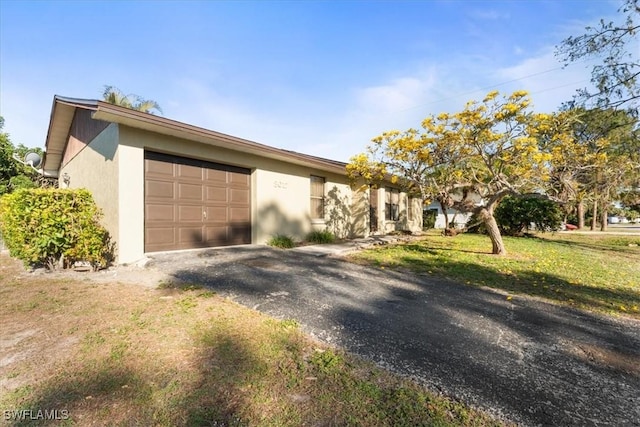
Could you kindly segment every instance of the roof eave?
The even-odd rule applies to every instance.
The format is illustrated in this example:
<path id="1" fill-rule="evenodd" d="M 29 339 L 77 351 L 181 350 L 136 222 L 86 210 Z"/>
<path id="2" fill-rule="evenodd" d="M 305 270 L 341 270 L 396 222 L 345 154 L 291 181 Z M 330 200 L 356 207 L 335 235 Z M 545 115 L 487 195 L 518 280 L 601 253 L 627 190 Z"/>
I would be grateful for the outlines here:
<path id="1" fill-rule="evenodd" d="M 295 164 L 314 167 L 320 170 L 340 174 L 345 174 L 346 163 L 342 163 L 275 148 L 263 144 L 194 126 L 146 113 L 117 106 L 99 101 L 97 109 L 92 115 L 96 119 L 117 123 L 136 128 L 198 142 L 209 145 L 243 152 Z"/>
<path id="2" fill-rule="evenodd" d="M 45 174 L 56 174 L 60 169 L 70 130 L 76 108 L 95 109 L 97 106 L 97 101 L 91 100 L 68 98 L 56 95 L 54 97 L 47 136 L 45 142 L 45 156 L 43 164 L 43 170 Z"/>

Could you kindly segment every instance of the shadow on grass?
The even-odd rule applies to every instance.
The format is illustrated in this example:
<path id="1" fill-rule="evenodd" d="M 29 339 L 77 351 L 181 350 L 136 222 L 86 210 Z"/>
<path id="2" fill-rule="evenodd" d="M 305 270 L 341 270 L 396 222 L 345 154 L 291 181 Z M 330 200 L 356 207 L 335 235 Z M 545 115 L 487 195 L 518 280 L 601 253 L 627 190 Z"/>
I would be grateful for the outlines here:
<path id="1" fill-rule="evenodd" d="M 145 385 L 134 372 L 125 367 L 113 365 L 103 365 L 99 362 L 99 366 L 84 366 L 81 371 L 73 370 L 65 371 L 43 384 L 39 384 L 31 397 L 24 399 L 16 410 L 27 412 L 8 423 L 13 426 L 31 426 L 47 424 L 82 423 L 75 415 L 81 411 L 85 413 L 95 408 L 96 412 L 99 407 L 108 406 L 119 400 L 129 398 L 135 390 L 146 389 Z M 20 394 L 20 388 L 13 393 Z M 46 413 L 53 414 L 47 418 Z"/>
<path id="2" fill-rule="evenodd" d="M 640 236 L 603 236 L 597 235 L 595 240 L 591 241 L 579 240 L 573 240 L 564 238 L 560 238 L 552 236 L 544 237 L 534 237 L 537 241 L 544 242 L 550 242 L 570 247 L 578 247 L 604 253 L 611 252 L 626 254 L 636 255 L 640 254 L 640 252 L 637 247 L 627 246 L 630 244 L 640 245 Z M 588 238 L 588 235 L 578 235 L 578 236 Z M 604 241 L 598 245 L 597 241 Z M 614 245 L 614 241 L 620 242 Z"/>
<path id="3" fill-rule="evenodd" d="M 444 246 L 440 246 L 434 249 L 418 244 L 405 244 L 401 246 L 407 251 L 413 252 L 424 253 L 435 256 L 439 255 L 439 251 L 451 251 L 464 253 L 479 254 L 491 254 L 491 252 L 483 251 L 470 250 L 457 248 L 453 248 Z"/>
<path id="4" fill-rule="evenodd" d="M 410 257 L 400 257 L 400 266 L 404 265 L 416 272 L 427 272 L 451 279 L 468 285 L 481 286 L 504 290 L 512 293 L 543 297 L 558 302 L 598 311 L 611 312 L 625 312 L 629 310 L 629 314 L 640 317 L 640 313 L 632 311 L 632 307 L 640 307 L 640 292 L 627 288 L 610 289 L 586 284 L 578 284 L 572 283 L 556 275 L 529 270 L 512 273 L 504 273 L 494 268 L 486 267 L 479 264 L 447 260 L 446 265 L 441 264 L 438 259 L 417 259 Z"/>
<path id="5" fill-rule="evenodd" d="M 336 259 L 270 250 L 255 250 L 245 258 L 219 258 L 220 262 L 175 270 L 171 273 L 179 281 L 204 284 L 224 296 L 273 316 L 296 319 L 317 336 L 449 395 L 470 401 L 480 407 L 503 410 L 525 425 L 583 425 L 592 419 L 615 425 L 636 418 L 640 377 L 637 370 L 639 339 L 633 326 L 622 326 L 615 320 L 581 311 L 516 297 L 508 301 L 504 295 L 484 288 L 460 285 L 461 279 L 441 280 L 438 275 L 453 278 L 445 269 L 476 274 L 470 282 L 480 285 L 498 282 L 508 292 L 522 292 L 524 285 L 512 276 L 471 263 L 454 263 L 416 244 L 415 249 L 422 257 L 417 271 L 433 270 L 436 274 L 416 274 L 353 264 Z M 552 293 L 557 300 L 556 288 L 569 292 L 575 287 L 560 278 L 526 271 L 519 280 L 532 284 L 537 279 L 542 288 L 530 292 Z M 585 302 L 592 298 L 628 297 L 613 290 L 603 290 L 604 294 L 582 295 Z M 321 390 L 310 399 L 314 406 L 323 394 L 320 383 L 315 384 Z M 329 395 L 334 410 L 345 404 Z M 618 384 L 616 390 L 603 390 L 604 384 Z M 403 424 L 395 414 L 395 424 Z M 357 413 L 349 407 L 344 413 Z"/>
<path id="6" fill-rule="evenodd" d="M 154 360 L 135 360 L 134 354 L 118 363 L 107 360 L 92 360 L 61 369 L 61 373 L 54 378 L 28 387 L 26 391 L 17 390 L 12 400 L 18 403 L 17 411 L 26 411 L 23 416 L 18 415 L 8 425 L 17 427 L 43 425 L 136 425 L 187 426 L 217 426 L 238 427 L 248 425 L 239 414 L 247 411 L 247 391 L 261 382 L 265 366 L 241 340 L 216 332 L 215 339 L 207 338 L 209 331 L 205 330 L 197 345 L 204 344 L 197 356 L 197 369 L 193 372 L 186 372 L 174 366 L 154 366 Z M 54 414 L 58 419 L 46 419 L 44 413 Z M 21 398 L 20 392 L 28 396 Z"/>

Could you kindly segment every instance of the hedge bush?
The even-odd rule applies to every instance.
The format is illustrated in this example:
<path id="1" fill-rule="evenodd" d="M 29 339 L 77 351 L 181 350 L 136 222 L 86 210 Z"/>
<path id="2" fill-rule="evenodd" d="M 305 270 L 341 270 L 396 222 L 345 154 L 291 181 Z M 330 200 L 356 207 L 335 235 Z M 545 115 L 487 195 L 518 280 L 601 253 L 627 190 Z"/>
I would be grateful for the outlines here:
<path id="1" fill-rule="evenodd" d="M 113 259 L 114 248 L 110 241 L 110 236 L 104 227 L 100 225 L 101 212 L 95 204 L 89 191 L 82 189 L 22 189 L 3 196 L 0 200 L 0 230 L 11 255 L 32 266 L 45 266 L 51 269 L 73 266 L 77 262 L 88 262 L 94 269 L 106 267 Z"/>
<path id="2" fill-rule="evenodd" d="M 556 231 L 561 227 L 563 216 L 562 210 L 558 204 L 550 200 L 541 198 L 513 197 L 505 197 L 495 210 L 494 216 L 501 232 L 504 235 L 519 237 L 525 235 L 534 226 L 535 230 L 542 232 L 552 231 Z M 479 234 L 487 234 L 486 226 L 483 221 L 479 219 L 478 215 L 474 213 L 469 219 L 467 223 L 467 232 Z"/>
<path id="3" fill-rule="evenodd" d="M 546 199 L 538 198 L 516 197 L 505 197 L 499 204 L 494 213 L 495 218 L 503 234 L 513 236 L 521 236 L 531 229 L 532 224 L 538 232 L 555 231 L 559 229 L 561 225 L 563 217 L 563 212 L 557 203 Z"/>

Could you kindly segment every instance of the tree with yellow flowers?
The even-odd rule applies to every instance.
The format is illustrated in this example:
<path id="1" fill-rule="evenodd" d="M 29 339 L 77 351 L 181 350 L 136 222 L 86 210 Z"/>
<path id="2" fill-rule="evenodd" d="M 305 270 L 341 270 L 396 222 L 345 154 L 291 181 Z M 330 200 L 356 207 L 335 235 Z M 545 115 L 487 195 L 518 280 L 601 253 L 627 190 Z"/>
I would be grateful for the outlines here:
<path id="1" fill-rule="evenodd" d="M 576 204 L 578 215 L 578 228 L 584 228 L 584 219 L 585 203 L 590 201 L 592 217 L 591 229 L 595 231 L 598 218 L 602 230 L 606 229 L 608 205 L 617 198 L 620 191 L 627 189 L 627 194 L 635 192 L 640 173 L 640 140 L 638 136 L 637 122 L 629 112 L 610 109 L 597 109 L 587 110 L 579 108 L 560 112 L 554 116 L 552 123 L 554 140 L 545 142 L 545 147 L 551 155 L 551 182 L 550 193 L 569 206 Z M 601 217 L 597 218 L 600 210 Z"/>
<path id="2" fill-rule="evenodd" d="M 551 156 L 539 142 L 553 139 L 553 116 L 531 113 L 530 108 L 530 99 L 526 91 L 517 91 L 508 96 L 501 96 L 496 90 L 488 94 L 481 102 L 471 101 L 458 113 L 430 116 L 423 120 L 421 130 L 389 131 L 373 139 L 366 152 L 352 158 L 347 170 L 350 177 L 363 179 L 369 183 L 379 181 L 386 176 L 418 194 L 424 200 L 437 200 L 459 211 L 475 213 L 484 223 L 492 243 L 492 254 L 505 255 L 506 251 L 499 229 L 493 214 L 495 209 L 503 198 L 508 195 L 539 194 L 548 181 Z M 471 196 L 475 193 L 482 198 L 481 204 Z"/>

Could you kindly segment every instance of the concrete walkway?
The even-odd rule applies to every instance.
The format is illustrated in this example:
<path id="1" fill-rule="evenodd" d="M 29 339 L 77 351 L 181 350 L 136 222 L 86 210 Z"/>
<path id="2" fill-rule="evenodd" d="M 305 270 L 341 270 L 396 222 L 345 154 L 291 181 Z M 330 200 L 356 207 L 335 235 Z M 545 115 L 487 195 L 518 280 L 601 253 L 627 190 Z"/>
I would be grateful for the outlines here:
<path id="1" fill-rule="evenodd" d="M 187 283 L 200 283 L 242 304 L 278 318 L 295 318 L 308 334 L 373 361 L 380 366 L 409 377 L 433 390 L 449 395 L 490 412 L 499 418 L 523 425 L 566 426 L 640 426 L 640 322 L 597 315 L 522 297 L 507 300 L 503 293 L 463 285 L 426 275 L 406 274 L 348 263 L 331 255 L 354 249 L 355 242 L 337 245 L 280 250 L 264 246 L 237 247 L 176 254 L 154 255 L 148 267 Z"/>

